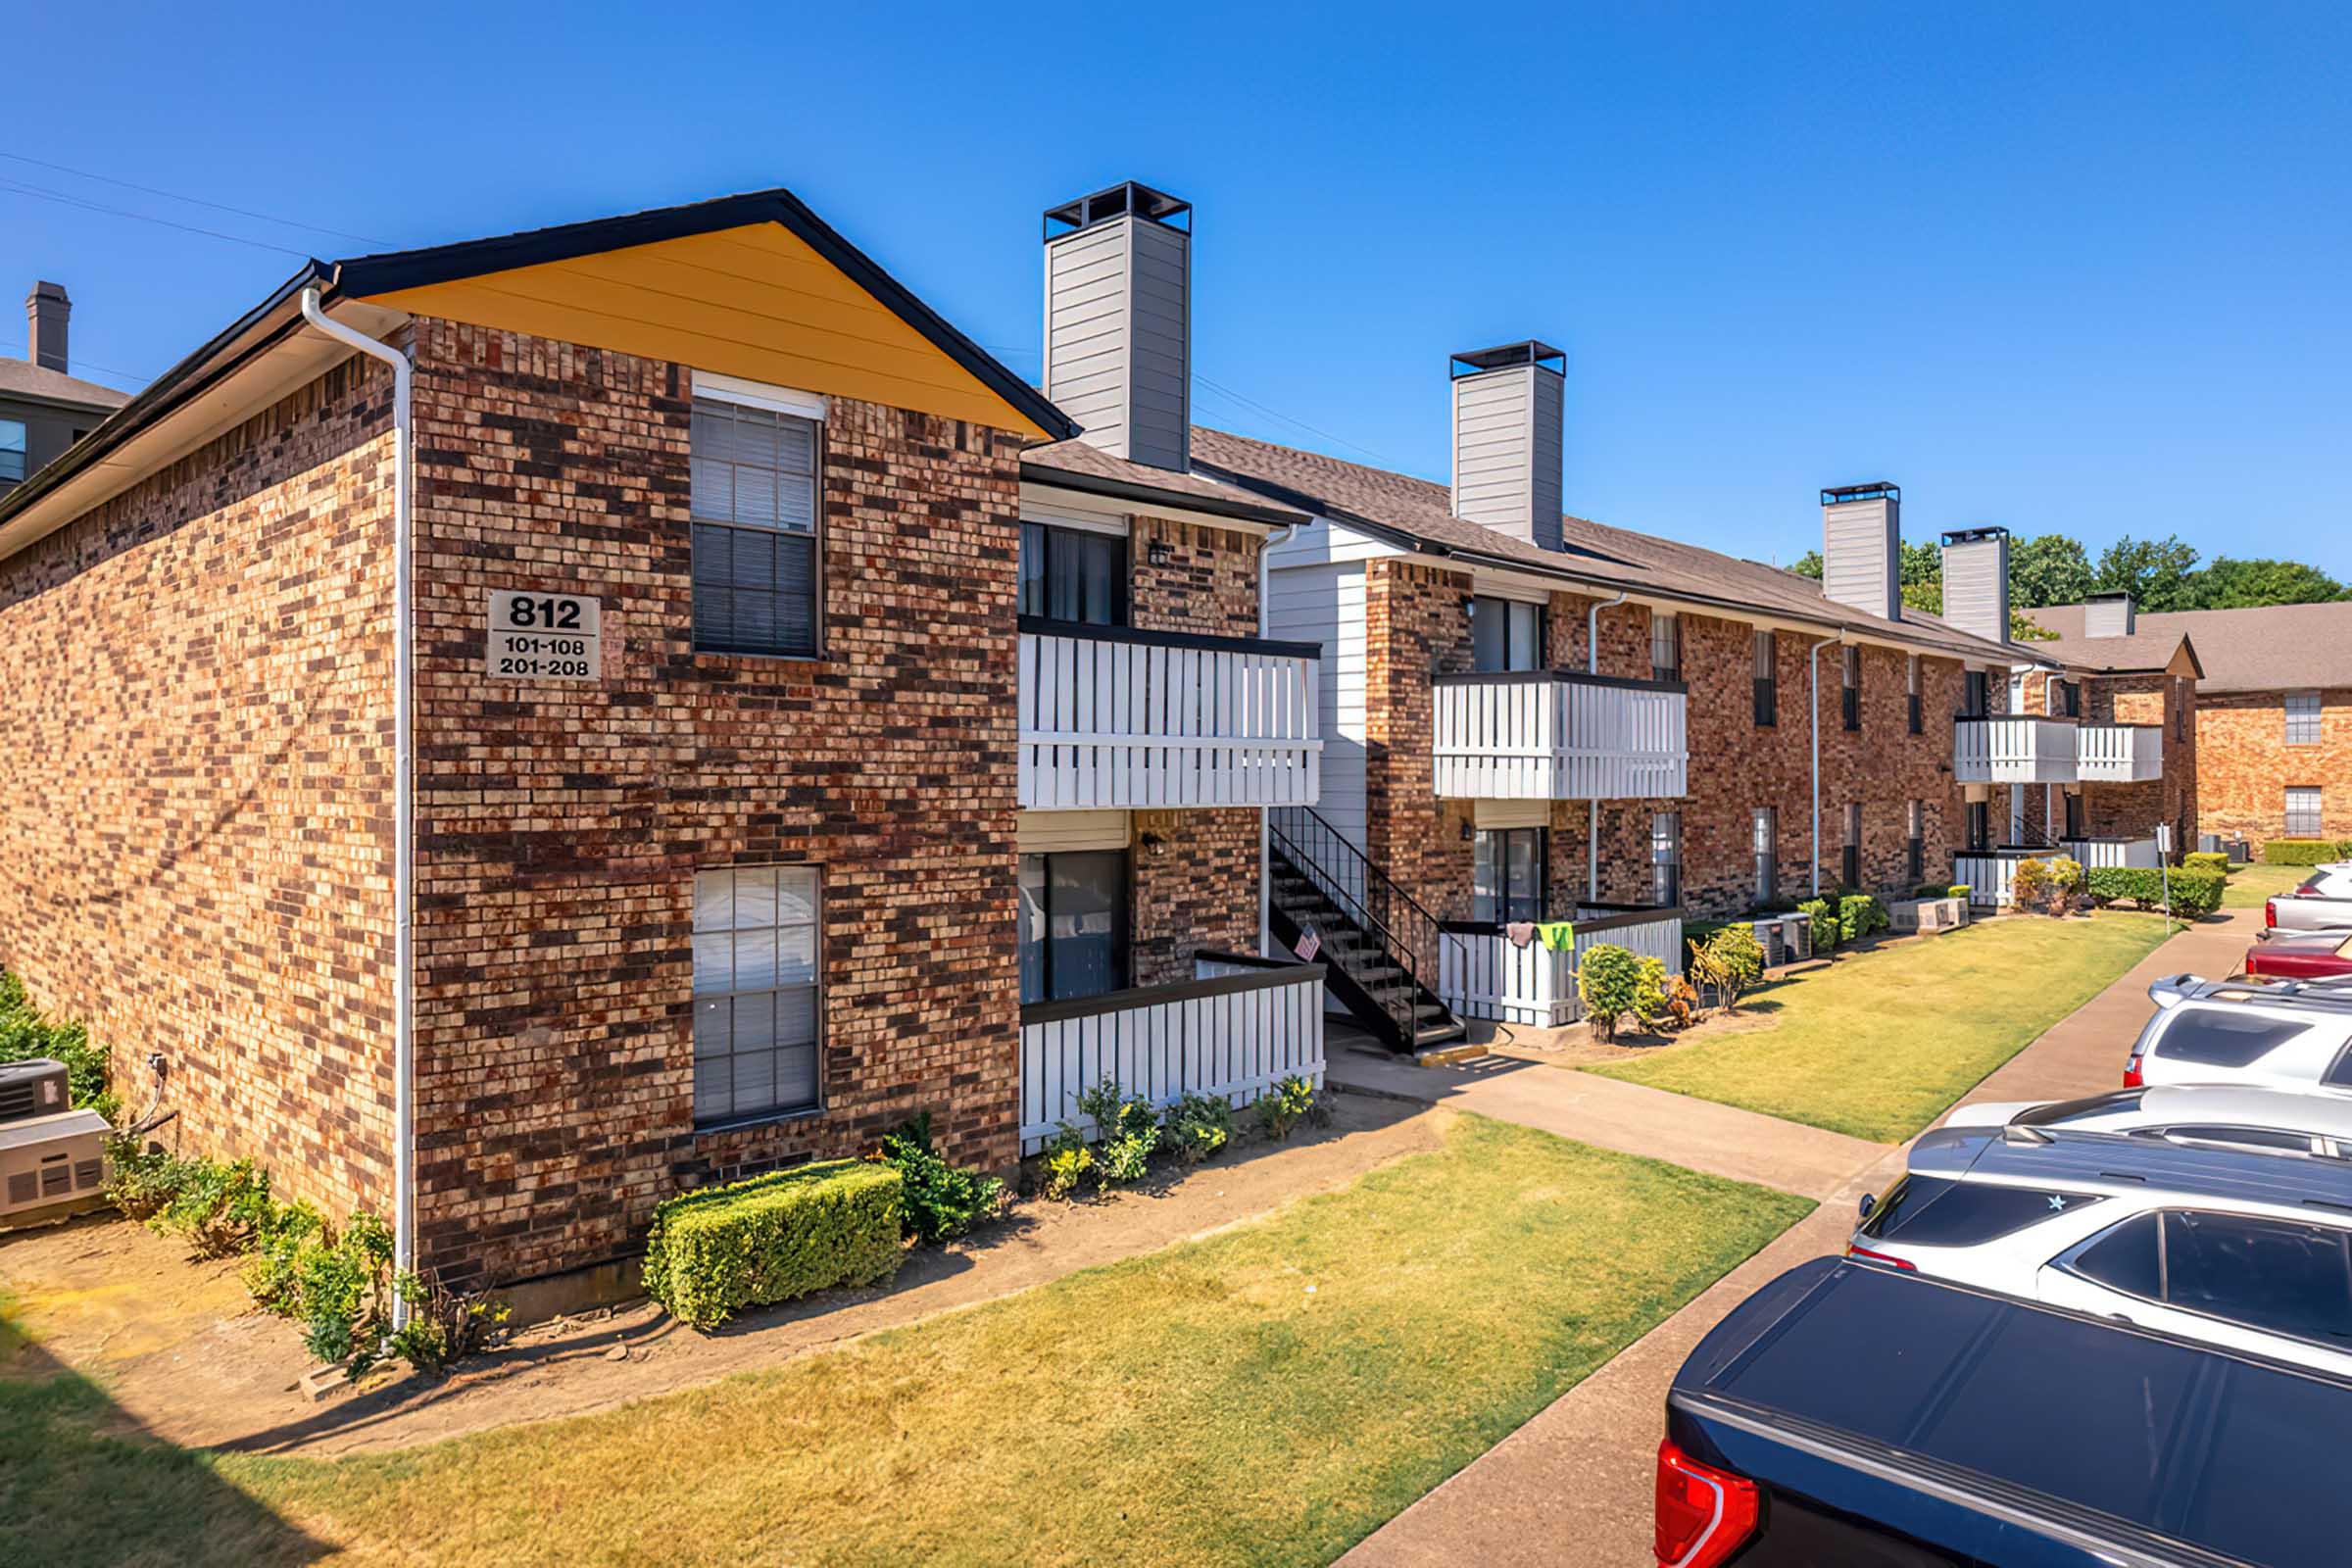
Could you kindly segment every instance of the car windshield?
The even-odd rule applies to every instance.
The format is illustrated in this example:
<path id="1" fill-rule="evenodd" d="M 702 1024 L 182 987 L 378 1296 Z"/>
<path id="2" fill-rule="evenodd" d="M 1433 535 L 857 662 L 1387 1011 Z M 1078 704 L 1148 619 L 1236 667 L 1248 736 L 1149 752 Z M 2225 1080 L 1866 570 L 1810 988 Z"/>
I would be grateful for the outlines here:
<path id="1" fill-rule="evenodd" d="M 2032 1107 L 2014 1116 L 2010 1125 L 2032 1127 L 2064 1126 L 2137 1109 L 2144 1091 L 2125 1090 L 2075 1100 L 2048 1103 Z"/>

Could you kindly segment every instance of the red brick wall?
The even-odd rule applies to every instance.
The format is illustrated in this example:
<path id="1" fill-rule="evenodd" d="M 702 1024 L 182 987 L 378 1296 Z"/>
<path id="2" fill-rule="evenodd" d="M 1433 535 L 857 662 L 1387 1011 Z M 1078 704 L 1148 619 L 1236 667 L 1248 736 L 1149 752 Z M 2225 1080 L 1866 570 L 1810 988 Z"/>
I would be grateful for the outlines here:
<path id="1" fill-rule="evenodd" d="M 1012 881 L 1017 452 L 1010 434 L 836 398 L 827 423 L 823 492 L 824 657 L 811 662 L 695 654 L 690 641 L 687 371 L 679 367 L 428 319 L 421 323 L 416 385 L 419 640 L 418 1082 L 420 1248 L 452 1279 L 528 1276 L 625 1252 L 659 1201 L 686 1182 L 753 1163 L 854 1152 L 913 1111 L 931 1110 L 951 1158 L 1001 1165 L 1015 1156 L 1017 1002 Z M 773 862 L 821 865 L 822 1113 L 701 1137 L 692 1130 L 691 893 L 697 867 Z M 486 592 L 510 586 L 599 596 L 607 669 L 597 685 L 494 685 L 480 675 Z"/>
<path id="2" fill-rule="evenodd" d="M 1259 934 L 1258 813 L 1253 808 L 1134 812 L 1132 962 L 1135 985 L 1157 985 L 1194 978 L 1193 953 L 1202 949 L 1255 953 Z"/>
<path id="3" fill-rule="evenodd" d="M 1259 539 L 1253 535 L 1138 514 L 1132 520 L 1130 579 L 1130 621 L 1138 628 L 1241 637 L 1257 635 Z M 1150 554 L 1156 545 L 1166 558 L 1162 564 L 1152 564 Z"/>
<path id="4" fill-rule="evenodd" d="M 2285 835 L 2284 791 L 2289 786 L 2322 788 L 2323 834 L 2331 837 L 2352 837 L 2352 687 L 2322 691 L 2322 744 L 2287 746 L 2284 742 L 2283 693 L 2197 695 L 2196 700 L 2197 786 L 2195 808 L 2200 830 L 2261 842 Z"/>
<path id="5" fill-rule="evenodd" d="M 388 1213 L 391 1117 L 391 477 L 389 372 L 355 359 L 0 564 L 0 957 L 45 1010 L 84 1019 L 112 1055 L 126 1113 L 148 1108 L 151 1051 L 169 1063 L 162 1107 L 178 1114 L 158 1136 L 191 1153 L 257 1156 L 282 1192 L 340 1215 L 363 1204 Z"/>
<path id="6" fill-rule="evenodd" d="M 1434 796 L 1432 673 L 1467 671 L 1472 667 L 1467 575 L 1396 559 L 1381 559 L 1366 565 L 1366 857 L 1440 919 L 1468 918 L 1474 847 L 1460 831 L 1468 816 L 1460 802 L 1441 806 Z"/>
<path id="7" fill-rule="evenodd" d="M 2192 680 L 2175 674 L 2091 677 L 2084 681 L 2084 722 L 2160 725 L 2163 738 L 2163 767 L 2160 779 L 2131 783 L 2091 782 L 2082 786 L 2084 827 L 2091 837 L 2146 838 L 2160 821 L 2173 827 L 2176 853 L 2195 848 L 2200 762 L 2198 700 Z"/>

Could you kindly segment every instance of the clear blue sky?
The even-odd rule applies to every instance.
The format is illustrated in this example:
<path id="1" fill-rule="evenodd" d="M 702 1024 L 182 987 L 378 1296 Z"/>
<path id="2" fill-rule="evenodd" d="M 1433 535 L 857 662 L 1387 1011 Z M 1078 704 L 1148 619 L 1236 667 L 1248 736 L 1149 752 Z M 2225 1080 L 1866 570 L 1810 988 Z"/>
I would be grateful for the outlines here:
<path id="1" fill-rule="evenodd" d="M 23 7 L 0 151 L 409 247 L 784 183 L 967 331 L 1034 378 L 1040 323 L 1039 212 L 1050 203 L 1134 176 L 1197 203 L 1196 410 L 1204 422 L 1446 477 L 1447 352 L 1534 334 L 1569 348 L 1567 497 L 1585 514 L 1784 563 L 1817 543 L 1819 485 L 1889 477 L 1905 486 L 1907 536 L 1982 521 L 2079 532 L 2094 550 L 2120 533 L 2180 533 L 2204 553 L 2294 555 L 2352 578 L 2352 8 L 2339 5 L 1647 4 L 1366 8 L 1282 21 L 1271 7 L 669 6 L 650 11 L 583 1 L 574 7 L 356 7 L 220 21 L 208 8 Z M 162 369 L 283 279 L 295 257 L 24 194 L 27 186 L 331 258 L 382 247 L 0 159 L 0 290 L 57 277 L 74 294 L 76 368 L 127 386 Z M 0 319 L 0 354 L 24 352 L 14 309 Z"/>

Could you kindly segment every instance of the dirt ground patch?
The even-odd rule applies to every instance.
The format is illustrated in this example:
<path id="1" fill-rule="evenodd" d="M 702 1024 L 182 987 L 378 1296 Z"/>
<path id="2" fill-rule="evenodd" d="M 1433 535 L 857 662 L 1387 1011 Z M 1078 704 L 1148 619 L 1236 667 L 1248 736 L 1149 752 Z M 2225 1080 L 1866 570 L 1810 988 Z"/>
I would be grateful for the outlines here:
<path id="1" fill-rule="evenodd" d="M 1097 1201 L 1066 1205 L 1026 1200 L 1008 1218 L 962 1242 L 915 1252 L 889 1289 L 825 1293 L 700 1335 L 644 1302 L 535 1326 L 503 1349 L 441 1379 L 404 1378 L 314 1404 L 298 1388 L 312 1364 L 290 1324 L 252 1310 L 232 1263 L 191 1263 L 177 1244 L 122 1219 L 94 1219 L 0 1239 L 0 1282 L 19 1325 L 46 1354 L 11 1358 L 17 1376 L 59 1360 L 102 1385 L 124 1427 L 181 1446 L 319 1456 L 406 1446 L 485 1429 L 600 1411 L 1026 1290 L 1074 1272 L 1248 1222 L 1309 1195 L 1341 1188 L 1399 1156 L 1438 1150 L 1450 1113 L 1369 1097 L 1332 1094 L 1332 1122 L 1282 1145 L 1250 1142 L 1206 1164 Z"/>

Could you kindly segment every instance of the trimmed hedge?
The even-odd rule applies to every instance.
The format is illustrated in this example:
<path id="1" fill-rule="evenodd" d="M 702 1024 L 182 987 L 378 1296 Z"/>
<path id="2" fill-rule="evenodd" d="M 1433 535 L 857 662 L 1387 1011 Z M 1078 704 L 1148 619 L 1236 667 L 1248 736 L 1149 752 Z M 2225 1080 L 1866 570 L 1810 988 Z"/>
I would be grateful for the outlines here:
<path id="1" fill-rule="evenodd" d="M 2352 858 L 2352 842 L 2319 839 L 2279 839 L 2265 842 L 2262 847 L 2262 860 L 2269 864 L 2305 866 L 2323 864 Z"/>
<path id="2" fill-rule="evenodd" d="M 2162 908 L 2168 879 L 2172 898 L 2172 913 L 2185 918 L 2198 918 L 2218 908 L 2228 876 L 2213 871 L 2182 868 L 2166 873 L 2158 868 L 2131 867 L 2094 867 L 2087 872 L 2087 892 L 2097 905 L 2128 901 L 2149 909 Z"/>
<path id="3" fill-rule="evenodd" d="M 2182 864 L 2187 869 L 2212 871 L 2227 875 L 2230 864 L 2229 856 L 2223 852 L 2189 852 L 2182 857 Z"/>
<path id="4" fill-rule="evenodd" d="M 1842 896 L 1838 902 L 1842 941 L 1855 943 L 1891 927 L 1891 916 L 1883 903 L 1873 895 L 1857 893 Z"/>
<path id="5" fill-rule="evenodd" d="M 676 1317 L 698 1327 L 715 1326 L 745 1308 L 781 1301 L 830 1287 L 877 1284 L 894 1275 L 903 1256 L 904 1182 L 898 1170 L 886 1163 L 845 1159 L 808 1164 L 681 1196 L 657 1207 L 644 1261 L 644 1283 L 649 1295 Z"/>

